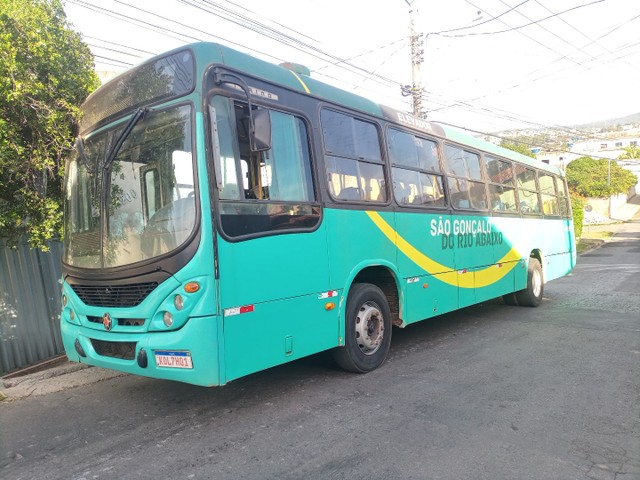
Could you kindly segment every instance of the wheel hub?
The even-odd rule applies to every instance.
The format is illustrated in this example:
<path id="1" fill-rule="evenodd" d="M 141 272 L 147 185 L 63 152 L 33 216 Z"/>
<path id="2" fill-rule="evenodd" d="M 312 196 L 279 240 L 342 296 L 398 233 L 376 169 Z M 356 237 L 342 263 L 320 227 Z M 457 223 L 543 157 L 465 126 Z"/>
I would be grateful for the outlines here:
<path id="1" fill-rule="evenodd" d="M 355 327 L 356 340 L 361 351 L 367 355 L 373 355 L 380 347 L 384 337 L 384 325 L 383 316 L 378 306 L 373 302 L 366 302 L 361 306 L 356 318 Z"/>
<path id="2" fill-rule="evenodd" d="M 541 273 L 537 270 L 536 269 L 533 273 L 531 281 L 532 281 L 532 290 L 533 294 L 537 297 L 539 297 L 541 292 L 542 286 L 542 278 Z"/>

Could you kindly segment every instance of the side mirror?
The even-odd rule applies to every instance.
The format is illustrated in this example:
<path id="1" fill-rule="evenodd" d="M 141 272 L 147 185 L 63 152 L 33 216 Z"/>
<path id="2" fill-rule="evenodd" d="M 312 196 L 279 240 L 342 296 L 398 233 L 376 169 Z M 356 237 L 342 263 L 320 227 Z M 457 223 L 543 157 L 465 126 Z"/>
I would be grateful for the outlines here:
<path id="1" fill-rule="evenodd" d="M 267 109 L 259 109 L 252 112 L 253 126 L 253 137 L 251 140 L 251 150 L 255 152 L 260 152 L 270 150 L 272 145 L 272 137 L 270 111 Z"/>

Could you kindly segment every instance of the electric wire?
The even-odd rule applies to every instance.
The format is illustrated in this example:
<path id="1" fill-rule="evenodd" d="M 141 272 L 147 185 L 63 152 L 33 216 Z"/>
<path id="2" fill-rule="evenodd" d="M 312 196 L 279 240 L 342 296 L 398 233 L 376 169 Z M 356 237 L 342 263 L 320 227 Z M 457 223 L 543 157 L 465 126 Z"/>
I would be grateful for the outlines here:
<path id="1" fill-rule="evenodd" d="M 543 18 L 515 27 L 511 27 L 505 30 L 486 32 L 472 32 L 458 35 L 440 34 L 440 35 L 453 38 L 457 37 L 474 36 L 495 35 L 514 31 L 518 31 L 529 26 L 538 24 L 549 19 L 562 15 L 571 11 L 590 6 L 604 1 L 606 0 L 593 0 L 592 2 L 576 6 Z M 469 1 L 465 0 L 468 3 L 478 8 Z"/>
<path id="2" fill-rule="evenodd" d="M 148 22 L 144 22 L 129 16 L 115 12 L 110 11 L 106 9 L 89 4 L 81 0 L 67 0 L 70 2 L 98 12 L 98 13 L 109 14 L 113 17 L 114 16 L 121 19 L 127 20 L 135 25 L 144 27 L 146 26 L 153 31 L 167 35 L 167 30 L 166 28 L 151 24 Z M 491 114 L 500 118 L 504 119 L 505 115 L 504 111 L 501 113 L 497 113 L 496 111 L 492 111 L 492 107 L 482 106 L 480 107 L 472 105 L 463 101 L 458 101 L 456 100 L 454 105 L 450 107 L 457 106 L 462 108 L 473 109 L 487 114 Z M 185 26 L 185 25 L 175 21 L 175 20 L 160 16 L 152 12 L 148 12 L 144 10 L 126 3 L 119 0 L 115 0 L 120 3 L 148 14 L 153 15 L 162 19 L 169 22 L 176 23 L 180 25 Z M 315 46 L 314 48 L 319 51 L 326 56 L 334 58 L 337 66 L 343 63 L 347 63 L 352 59 L 344 59 L 340 57 L 323 52 Z M 201 30 L 197 30 L 201 33 L 221 39 L 226 42 L 232 43 L 236 45 L 240 45 L 237 42 L 233 42 L 227 39 L 213 35 L 212 36 L 209 32 L 205 32 Z M 314 70 L 314 72 L 327 78 L 329 78 L 339 82 L 346 83 L 344 80 L 333 77 L 329 75 L 323 74 Z M 369 74 L 375 74 L 375 72 L 368 71 L 362 67 L 356 66 L 356 70 L 357 69 L 361 71 L 364 70 L 365 74 L 363 75 L 359 73 L 351 71 L 351 73 L 359 74 L 363 76 Z M 514 121 L 519 121 L 523 123 L 534 124 L 531 122 L 518 117 L 514 113 L 512 119 Z M 264 52 L 259 52 L 246 46 L 247 45 L 242 45 L 243 48 L 247 48 L 255 52 L 275 58 L 271 55 L 269 55 Z M 386 81 L 394 85 L 398 85 L 401 83 L 391 79 L 386 79 Z M 190 36 L 186 35 L 182 33 L 169 30 L 169 32 L 189 38 Z M 509 10 L 509 11 L 513 10 L 526 2 L 522 2 Z M 114 60 L 107 57 L 97 56 L 100 58 L 108 60 Z M 362 56 L 370 52 L 365 52 L 356 56 L 357 57 Z M 305 42 L 295 42 L 299 45 L 305 45 Z M 194 30 L 193 26 L 188 26 L 190 30 Z M 546 125 L 538 124 L 539 125 L 549 129 Z M 426 93 L 430 95 L 434 95 L 431 91 Z M 504 15 L 509 12 L 504 12 L 498 16 Z M 214 2 L 202 2 L 207 4 L 211 4 Z M 126 62 L 121 62 L 122 64 L 131 65 Z M 447 106 L 443 106 L 440 110 L 449 107 Z M 565 12 L 558 13 L 554 16 L 560 15 Z M 227 2 L 233 5 L 238 6 L 232 2 Z M 196 40 L 201 40 L 198 38 L 190 37 Z M 190 3 L 183 0 L 181 3 Z M 398 101 L 397 97 L 392 97 L 397 101 Z M 479 98 L 483 98 L 489 95 L 486 95 Z M 267 26 L 268 31 L 271 28 Z M 281 61 L 283 59 L 275 59 Z M 290 39 L 290 36 L 285 36 Z M 403 102 L 404 104 L 409 103 L 407 102 Z M 591 2 L 594 3 L 599 3 L 597 2 Z M 586 6 L 591 4 L 586 4 Z"/>

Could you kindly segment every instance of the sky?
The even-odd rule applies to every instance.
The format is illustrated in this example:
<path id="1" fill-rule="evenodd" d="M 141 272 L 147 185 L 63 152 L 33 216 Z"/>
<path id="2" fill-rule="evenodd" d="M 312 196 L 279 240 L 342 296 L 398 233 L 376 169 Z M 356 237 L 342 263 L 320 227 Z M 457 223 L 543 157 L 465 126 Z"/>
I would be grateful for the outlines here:
<path id="1" fill-rule="evenodd" d="M 539 128 L 573 125 L 614 118 L 640 112 L 640 34 L 640 2 L 628 0 L 429 0 L 193 0 L 64 0 L 65 12 L 74 29 L 80 32 L 94 53 L 98 70 L 119 72 L 151 56 L 196 41 L 215 41 L 273 63 L 292 62 L 308 66 L 312 77 L 403 111 L 412 111 L 411 97 L 403 97 L 401 86 L 412 84 L 412 66 L 409 39 L 411 15 L 424 50 L 420 73 L 428 119 L 486 133 L 517 128 Z"/>

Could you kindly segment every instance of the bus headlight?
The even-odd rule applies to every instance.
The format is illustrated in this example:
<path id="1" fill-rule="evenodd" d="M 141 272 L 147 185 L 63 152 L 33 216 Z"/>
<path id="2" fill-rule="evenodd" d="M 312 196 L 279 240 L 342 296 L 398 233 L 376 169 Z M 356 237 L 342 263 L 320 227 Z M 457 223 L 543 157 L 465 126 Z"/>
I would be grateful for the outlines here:
<path id="1" fill-rule="evenodd" d="M 171 327 L 173 323 L 173 316 L 170 312 L 166 311 L 163 316 L 163 320 L 164 324 L 168 327 Z"/>
<path id="2" fill-rule="evenodd" d="M 67 299 L 66 295 L 63 295 L 62 298 L 62 303 L 63 307 L 66 307 L 68 302 Z"/>
<path id="3" fill-rule="evenodd" d="M 174 305 L 177 310 L 180 311 L 183 309 L 184 305 L 184 301 L 183 297 L 179 294 L 176 294 L 174 298 Z"/>

